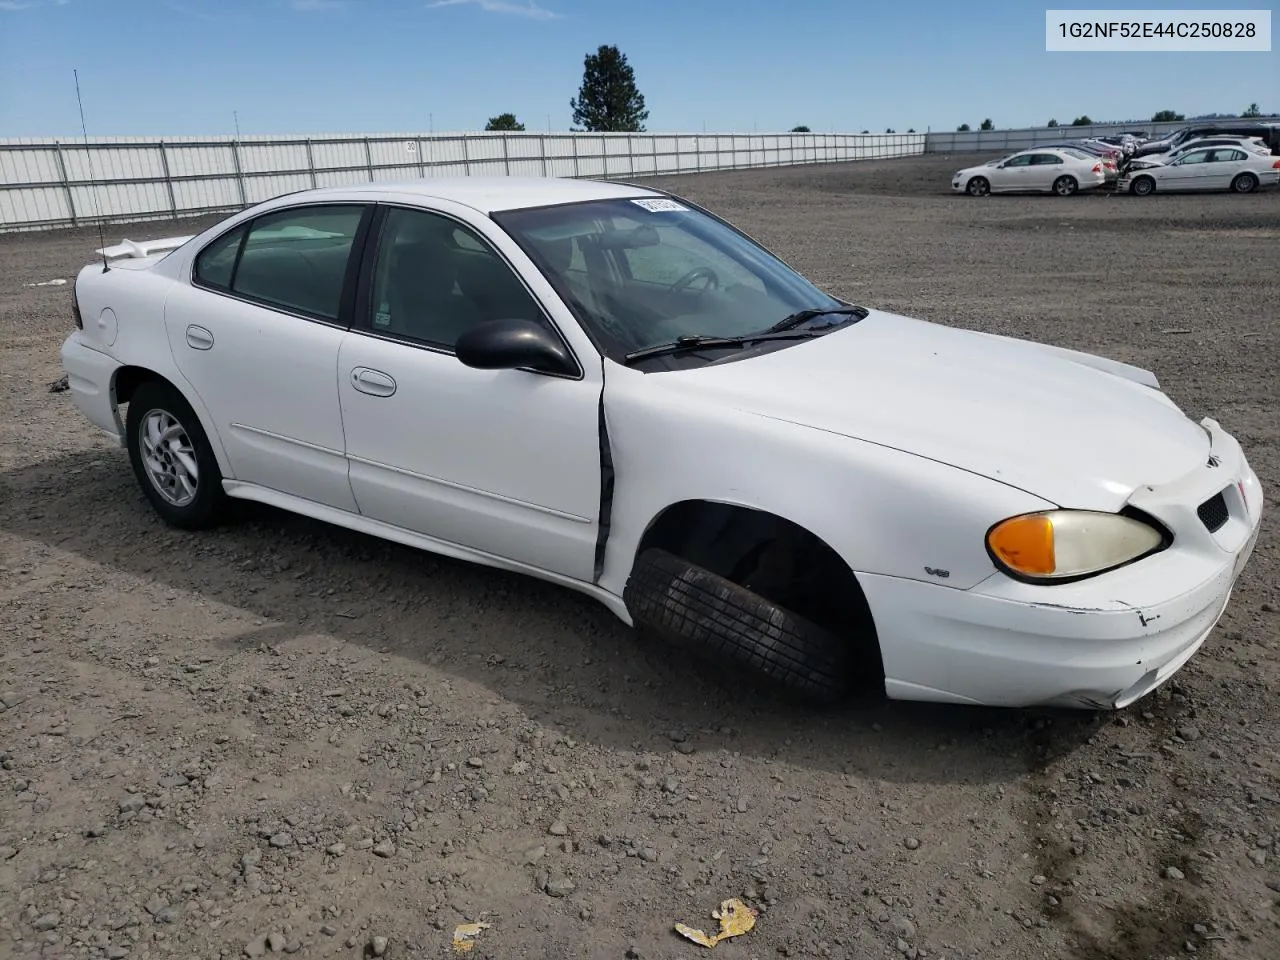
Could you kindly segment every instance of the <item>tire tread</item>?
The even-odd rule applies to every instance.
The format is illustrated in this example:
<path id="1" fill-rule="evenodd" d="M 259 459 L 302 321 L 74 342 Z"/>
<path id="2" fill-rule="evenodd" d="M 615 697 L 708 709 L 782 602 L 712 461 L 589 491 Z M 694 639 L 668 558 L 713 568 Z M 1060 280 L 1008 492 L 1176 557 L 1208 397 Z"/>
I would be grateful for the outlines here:
<path id="1" fill-rule="evenodd" d="M 636 625 L 648 628 L 664 639 L 716 658 L 724 658 L 814 702 L 832 702 L 847 692 L 848 645 L 834 633 L 726 579 L 661 549 L 649 549 L 638 557 L 623 596 Z"/>

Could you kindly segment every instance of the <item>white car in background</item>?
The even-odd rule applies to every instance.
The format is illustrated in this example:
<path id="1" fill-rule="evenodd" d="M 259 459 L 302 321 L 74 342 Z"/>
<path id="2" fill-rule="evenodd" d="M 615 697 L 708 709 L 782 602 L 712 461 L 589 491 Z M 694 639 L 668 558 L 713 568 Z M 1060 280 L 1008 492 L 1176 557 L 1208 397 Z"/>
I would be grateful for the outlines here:
<path id="1" fill-rule="evenodd" d="M 1191 149 L 1167 161 L 1145 156 L 1132 161 L 1116 183 L 1116 190 L 1143 196 L 1159 191 L 1164 192 L 1229 190 L 1238 193 L 1251 193 L 1262 187 L 1280 183 L 1280 157 L 1249 151 L 1238 145 Z"/>
<path id="2" fill-rule="evenodd" d="M 1223 136 L 1199 139 L 1187 142 L 1166 152 L 1146 155 L 1136 159 L 1132 162 L 1167 164 L 1193 150 L 1222 146 L 1238 147 L 1250 153 L 1261 155 L 1270 155 L 1270 147 L 1259 137 L 1243 137 Z"/>
<path id="3" fill-rule="evenodd" d="M 1070 147 L 1028 149 L 978 166 L 963 169 L 952 175 L 952 190 L 974 196 L 985 196 L 991 193 L 1054 193 L 1062 197 L 1103 186 L 1107 178 L 1102 158 Z"/>
<path id="4" fill-rule="evenodd" d="M 112 248 L 74 280 L 75 329 L 61 348 L 71 396 L 85 416 L 126 448 L 141 491 L 164 521 L 188 530 L 216 523 L 228 498 L 250 500 L 455 558 L 535 576 L 593 596 L 626 623 L 824 702 L 863 684 L 893 698 L 973 704 L 1122 708 L 1161 685 L 1193 656 L 1218 621 L 1257 539 L 1264 493 L 1238 442 L 1212 419 L 1189 420 L 1146 370 L 1076 351 L 912 319 L 836 300 L 721 218 L 655 188 L 583 180 L 459 177 L 314 189 L 279 197 L 237 213 L 194 237 Z"/>

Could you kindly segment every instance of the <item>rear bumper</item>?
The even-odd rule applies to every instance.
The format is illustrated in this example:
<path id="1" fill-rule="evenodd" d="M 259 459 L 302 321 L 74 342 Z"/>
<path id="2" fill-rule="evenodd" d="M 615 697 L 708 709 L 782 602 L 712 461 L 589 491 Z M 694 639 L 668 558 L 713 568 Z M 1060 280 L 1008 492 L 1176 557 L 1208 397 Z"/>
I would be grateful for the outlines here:
<path id="1" fill-rule="evenodd" d="M 124 430 L 114 396 L 114 378 L 121 365 L 116 359 L 85 344 L 80 333 L 76 332 L 65 339 L 60 352 L 62 366 L 67 375 L 69 390 L 76 407 L 91 422 L 123 446 Z"/>
<path id="2" fill-rule="evenodd" d="M 1220 618 L 1257 540 L 1263 506 L 1262 487 L 1233 440 L 1209 421 L 1214 432 L 1214 452 L 1222 457 L 1221 468 L 1196 473 L 1184 484 L 1175 484 L 1137 505 L 1164 519 L 1183 509 L 1190 515 L 1176 523 L 1175 543 L 1167 550 L 1115 571 L 1077 583 L 1048 586 L 1028 585 L 997 574 L 970 590 L 889 577 L 859 576 L 880 636 L 887 694 L 892 698 L 1013 707 L 1040 706 L 1121 709 L 1142 698 L 1168 680 L 1194 656 Z M 1218 531 L 1196 530 L 1195 504 L 1212 488 L 1225 488 L 1230 518 Z"/>

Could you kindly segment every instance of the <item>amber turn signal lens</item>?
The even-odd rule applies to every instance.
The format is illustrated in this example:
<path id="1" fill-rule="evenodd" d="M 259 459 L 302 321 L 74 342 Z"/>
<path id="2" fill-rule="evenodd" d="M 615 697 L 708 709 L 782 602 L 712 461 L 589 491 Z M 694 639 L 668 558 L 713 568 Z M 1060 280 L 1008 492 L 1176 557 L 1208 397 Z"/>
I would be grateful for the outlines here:
<path id="1" fill-rule="evenodd" d="M 996 526 L 989 534 L 988 543 L 1000 560 L 1013 570 L 1028 575 L 1051 575 L 1056 569 L 1054 545 L 1054 530 L 1052 521 L 1048 515 L 1032 514 L 1012 518 Z"/>

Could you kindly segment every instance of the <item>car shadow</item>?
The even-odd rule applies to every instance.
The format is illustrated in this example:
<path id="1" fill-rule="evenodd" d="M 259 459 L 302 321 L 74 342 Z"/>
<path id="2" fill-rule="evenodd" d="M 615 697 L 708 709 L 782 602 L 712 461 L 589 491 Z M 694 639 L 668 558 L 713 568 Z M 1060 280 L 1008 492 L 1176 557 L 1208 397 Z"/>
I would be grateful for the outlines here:
<path id="1" fill-rule="evenodd" d="M 1015 781 L 1079 747 L 1108 720 L 1105 714 L 1065 710 L 1008 710 L 896 702 L 870 696 L 822 710 L 799 705 L 628 629 L 593 598 L 536 579 L 437 556 L 261 505 L 238 503 L 231 521 L 213 530 L 191 533 L 170 529 L 157 518 L 138 488 L 123 450 L 101 449 L 74 452 L 0 473 L 0 530 L 70 553 L 99 566 L 197 595 L 201 600 L 244 610 L 266 622 L 259 630 L 210 642 L 242 648 L 247 643 L 278 643 L 319 632 L 388 655 L 410 658 L 518 704 L 533 719 L 558 726 L 576 740 L 614 749 L 671 750 L 674 732 L 697 750 L 720 750 L 894 782 L 974 784 Z"/>

